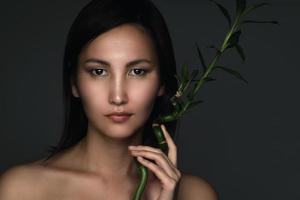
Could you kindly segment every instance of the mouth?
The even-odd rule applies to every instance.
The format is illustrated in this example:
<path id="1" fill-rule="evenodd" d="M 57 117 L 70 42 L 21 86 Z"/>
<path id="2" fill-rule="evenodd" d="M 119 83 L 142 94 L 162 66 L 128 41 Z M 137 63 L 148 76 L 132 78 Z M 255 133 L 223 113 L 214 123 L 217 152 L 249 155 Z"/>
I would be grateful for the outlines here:
<path id="1" fill-rule="evenodd" d="M 127 121 L 131 116 L 133 114 L 113 114 L 106 116 L 111 119 L 113 122 L 120 123 Z"/>

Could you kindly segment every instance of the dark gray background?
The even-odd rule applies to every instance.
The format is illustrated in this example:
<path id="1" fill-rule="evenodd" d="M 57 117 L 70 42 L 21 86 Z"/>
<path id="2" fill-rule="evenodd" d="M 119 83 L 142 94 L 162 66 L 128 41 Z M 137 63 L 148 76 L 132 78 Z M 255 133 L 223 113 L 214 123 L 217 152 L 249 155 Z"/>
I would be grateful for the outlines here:
<path id="1" fill-rule="evenodd" d="M 184 172 L 200 176 L 209 181 L 224 200 L 265 200 L 300 199 L 299 185 L 300 175 L 299 154 L 300 150 L 299 111 L 299 38 L 300 2 L 295 0 L 268 0 L 273 6 L 261 8 L 251 15 L 251 19 L 279 20 L 281 25 L 248 24 L 243 30 L 241 42 L 248 60 L 243 64 L 235 51 L 229 52 L 220 60 L 220 64 L 240 71 L 249 82 L 248 85 L 221 71 L 213 74 L 217 81 L 205 84 L 198 96 L 205 102 L 186 115 L 182 120 L 176 139 L 178 149 L 179 169 Z M 58 140 L 62 125 L 61 81 L 61 66 L 65 40 L 68 29 L 78 12 L 89 0 L 67 0 L 61 1 L 55 0 L 49 1 L 27 0 L 16 3 L 12 1 L 2 2 L 0 10 L 0 45 L 1 66 L 0 71 L 0 131 L 1 135 L 0 148 L 0 172 L 11 166 L 43 157 L 48 146 L 55 144 Z M 213 55 L 213 50 L 204 47 L 212 44 L 219 45 L 225 33 L 227 26 L 225 19 L 214 4 L 206 0 L 164 1 L 154 0 L 165 17 L 168 24 L 175 48 L 178 67 L 187 62 L 192 68 L 200 65 L 194 44 L 197 40 L 208 62 Z M 234 0 L 222 3 L 230 10 L 234 11 Z M 248 3 L 256 3 L 260 1 L 248 1 Z"/>

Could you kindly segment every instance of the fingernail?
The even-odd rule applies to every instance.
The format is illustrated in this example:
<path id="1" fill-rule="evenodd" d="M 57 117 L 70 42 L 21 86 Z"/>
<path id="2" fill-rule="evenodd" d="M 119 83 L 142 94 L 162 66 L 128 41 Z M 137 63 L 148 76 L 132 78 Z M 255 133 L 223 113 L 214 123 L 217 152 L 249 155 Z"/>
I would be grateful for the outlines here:
<path id="1" fill-rule="evenodd" d="M 127 148 L 132 149 L 136 148 L 134 147 L 136 146 L 130 146 Z"/>

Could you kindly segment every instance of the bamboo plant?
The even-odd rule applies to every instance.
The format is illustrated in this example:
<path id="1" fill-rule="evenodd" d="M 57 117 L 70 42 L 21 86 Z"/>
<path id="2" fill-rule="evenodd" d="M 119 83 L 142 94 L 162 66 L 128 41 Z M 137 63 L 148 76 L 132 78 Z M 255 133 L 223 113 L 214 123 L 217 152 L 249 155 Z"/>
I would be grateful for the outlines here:
<path id="1" fill-rule="evenodd" d="M 221 56 L 227 51 L 231 49 L 235 49 L 243 61 L 244 63 L 246 58 L 243 49 L 239 43 L 239 39 L 241 34 L 241 29 L 243 25 L 251 23 L 270 23 L 279 25 L 278 21 L 260 21 L 244 19 L 247 15 L 258 8 L 269 5 L 269 3 L 261 3 L 250 5 L 246 5 L 246 0 L 236 0 L 236 8 L 234 21 L 232 22 L 231 15 L 225 7 L 213 0 L 208 0 L 215 4 L 225 17 L 229 25 L 228 30 L 223 41 L 219 47 L 212 45 L 208 47 L 215 49 L 215 54 L 210 63 L 207 65 L 203 56 L 197 43 L 196 44 L 197 52 L 202 65 L 202 75 L 199 69 L 195 69 L 190 73 L 187 65 L 183 65 L 181 69 L 181 76 L 174 75 L 178 82 L 179 87 L 174 95 L 170 98 L 170 102 L 172 105 L 172 112 L 166 115 L 159 115 L 157 119 L 154 120 L 152 124 L 153 132 L 154 133 L 161 150 L 166 153 L 168 152 L 168 147 L 159 124 L 170 122 L 180 118 L 193 107 L 203 102 L 203 100 L 194 100 L 197 93 L 204 83 L 216 80 L 211 76 L 215 69 L 220 69 L 234 76 L 247 84 L 249 82 L 237 71 L 217 64 Z M 132 199 L 135 200 L 140 200 L 145 188 L 148 176 L 148 169 L 137 161 L 136 161 L 140 175 L 140 182 Z M 200 78 L 196 79 L 198 75 Z"/>

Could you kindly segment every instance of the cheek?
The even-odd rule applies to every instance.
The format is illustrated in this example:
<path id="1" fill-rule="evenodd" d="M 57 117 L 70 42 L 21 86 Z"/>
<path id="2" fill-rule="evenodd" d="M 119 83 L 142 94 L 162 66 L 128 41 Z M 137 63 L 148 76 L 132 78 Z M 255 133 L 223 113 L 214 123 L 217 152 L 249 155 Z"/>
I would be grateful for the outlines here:
<path id="1" fill-rule="evenodd" d="M 157 83 L 155 82 L 146 82 L 142 83 L 133 85 L 132 86 L 130 89 L 130 95 L 131 105 L 135 105 L 137 108 L 143 112 L 151 112 L 152 108 L 157 96 L 158 88 Z"/>
<path id="2" fill-rule="evenodd" d="M 104 94 L 108 93 L 107 92 L 108 87 L 102 84 L 94 84 L 88 81 L 86 81 L 82 80 L 79 84 L 80 97 L 87 115 L 91 114 L 92 113 L 96 110 L 102 110 L 106 107 L 107 107 L 105 96 Z"/>

